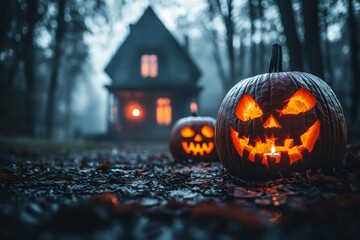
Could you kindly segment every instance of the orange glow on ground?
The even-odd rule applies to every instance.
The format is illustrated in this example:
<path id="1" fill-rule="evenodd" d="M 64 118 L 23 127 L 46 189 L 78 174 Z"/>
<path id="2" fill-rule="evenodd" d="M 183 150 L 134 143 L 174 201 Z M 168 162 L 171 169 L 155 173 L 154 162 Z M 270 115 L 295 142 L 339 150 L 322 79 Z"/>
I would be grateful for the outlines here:
<path id="1" fill-rule="evenodd" d="M 302 152 L 306 149 L 310 152 L 312 152 L 314 146 L 319 136 L 320 132 L 320 120 L 318 120 L 304 133 L 300 137 L 302 144 L 294 147 L 294 140 L 289 138 L 284 140 L 284 146 L 275 146 L 275 137 L 268 138 L 263 142 L 259 140 L 256 141 L 254 146 L 249 145 L 249 138 L 244 136 L 239 139 L 238 133 L 230 126 L 230 134 L 235 147 L 240 157 L 243 157 L 244 151 L 245 150 L 249 152 L 249 156 L 248 159 L 254 163 L 256 154 L 262 155 L 262 163 L 268 167 L 268 162 L 269 158 L 275 158 L 275 163 L 280 163 L 281 155 L 283 153 L 287 153 L 289 157 L 290 161 L 290 165 L 302 159 Z M 273 147 L 275 147 L 275 153 L 273 148 Z"/>
<path id="2" fill-rule="evenodd" d="M 236 108 L 236 116 L 242 121 L 247 121 L 256 118 L 261 117 L 263 113 L 257 102 L 249 95 L 245 93 L 240 99 Z"/>
<path id="3" fill-rule="evenodd" d="M 286 106 L 280 112 L 281 115 L 286 114 L 297 114 L 309 111 L 311 109 L 315 106 L 316 102 L 316 100 L 314 96 L 311 92 L 306 89 L 302 88 L 299 88 L 290 98 Z"/>

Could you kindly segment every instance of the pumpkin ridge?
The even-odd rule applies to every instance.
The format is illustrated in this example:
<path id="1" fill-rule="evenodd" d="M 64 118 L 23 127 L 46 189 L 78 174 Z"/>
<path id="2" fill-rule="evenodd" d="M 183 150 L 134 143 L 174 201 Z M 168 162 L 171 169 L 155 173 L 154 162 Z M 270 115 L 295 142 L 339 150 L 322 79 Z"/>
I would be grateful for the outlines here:
<path id="1" fill-rule="evenodd" d="M 248 94 L 253 92 L 254 91 L 256 91 L 256 87 L 255 90 L 254 90 L 254 86 L 256 86 L 256 79 L 254 80 L 253 78 L 248 78 L 243 81 L 241 81 L 237 84 L 239 84 L 238 88 L 235 88 L 233 92 L 232 90 L 233 97 L 234 95 L 236 99 L 233 103 L 235 107 L 238 103 L 238 102 L 243 95 L 244 94 L 237 94 L 240 92 L 248 93 Z M 242 172 L 245 167 L 242 161 L 232 161 L 234 162 L 231 167 L 232 168 L 238 170 L 239 170 Z M 233 144 L 233 143 L 229 138 L 226 143 L 227 144 Z M 229 156 L 231 156 L 234 154 L 231 152 L 229 152 Z M 244 132 L 244 127 L 243 125 L 241 131 Z M 236 125 L 236 129 L 239 129 L 239 127 L 240 126 Z M 229 132 L 226 134 L 230 134 L 230 129 Z M 250 83 L 255 81 L 255 84 L 253 82 L 252 84 Z"/>
<path id="2" fill-rule="evenodd" d="M 339 113 L 337 114 L 342 114 L 336 118 L 337 124 L 336 123 L 339 134 L 340 132 L 339 137 L 341 137 L 341 141 L 346 143 L 347 139 L 346 124 L 346 122 L 341 120 L 340 118 L 344 119 L 344 116 L 341 104 L 337 101 L 333 101 L 333 103 Z M 328 92 L 330 96 L 332 99 L 336 99 L 336 96 L 332 89 L 331 89 L 329 85 L 329 89 Z M 341 156 L 341 151 L 344 152 L 345 152 L 345 148 L 344 148 L 338 151 L 338 157 Z M 340 134 L 343 133 L 345 134 Z"/>
<path id="3" fill-rule="evenodd" d="M 321 147 L 327 148 L 331 149 L 325 154 L 325 158 L 327 161 L 331 161 L 331 165 L 335 164 L 337 159 L 341 156 L 345 149 L 338 149 L 338 146 L 334 142 L 335 138 L 337 141 L 340 133 L 345 131 L 339 128 L 335 129 L 336 131 L 332 130 L 332 126 L 337 125 L 337 126 L 341 125 L 339 117 L 335 118 L 328 117 L 327 121 L 323 121 L 327 124 L 322 129 L 325 133 L 322 141 L 323 143 Z M 322 101 L 324 106 L 325 104 L 325 109 L 320 110 L 324 111 L 326 116 L 332 116 L 333 113 L 339 114 L 343 111 L 340 104 L 336 99 L 336 98 L 332 92 L 331 88 L 326 84 L 327 88 L 323 87 L 321 90 L 318 85 L 317 81 L 321 82 L 322 84 L 326 83 L 326 82 L 311 74 L 304 74 L 304 76 L 308 82 L 307 86 L 311 83 L 311 87 L 315 88 L 320 95 Z M 341 141 L 346 142 L 346 138 L 344 141 L 343 137 Z M 330 110 L 334 108 L 334 111 Z M 330 99 L 328 101 L 325 99 Z M 331 105 L 331 108 L 328 106 Z M 300 75 L 299 73 L 296 74 Z M 324 91 L 326 94 L 325 96 Z"/>
<path id="4" fill-rule="evenodd" d="M 323 148 L 327 148 L 325 147 L 330 146 L 330 150 L 324 152 L 325 159 L 330 160 L 332 159 L 331 156 L 335 150 L 334 151 L 333 144 L 333 138 L 331 129 L 330 129 L 333 123 L 331 118 L 329 117 L 322 125 L 326 124 L 326 127 L 322 126 L 321 130 L 323 131 L 323 139 L 318 139 L 321 141 L 321 145 L 319 147 L 321 152 L 322 147 Z M 329 109 L 328 104 L 333 101 L 332 100 L 328 101 L 324 100 L 326 99 L 324 95 L 320 89 L 317 85 L 317 83 L 310 78 L 307 74 L 304 74 L 304 79 L 305 77 L 306 81 L 307 82 L 303 81 L 309 89 L 314 89 L 314 87 L 320 96 L 317 96 L 317 102 L 322 102 L 324 103 L 320 104 L 321 108 L 320 111 L 325 112 L 324 116 L 329 116 L 331 115 L 331 111 Z M 319 114 L 317 110 L 316 113 L 318 115 L 324 115 L 322 114 L 323 113 Z M 325 109 L 323 109 L 322 105 L 325 105 Z M 298 77 L 302 78 L 297 72 Z M 312 75 L 311 77 L 316 77 Z M 328 122 L 329 120 L 330 124 Z"/>
<path id="5" fill-rule="evenodd" d="M 336 101 L 336 97 L 334 97 L 334 93 L 333 93 L 331 88 L 327 85 L 327 88 L 324 88 L 325 92 L 327 96 L 324 95 L 322 91 L 321 94 L 322 98 L 326 99 L 330 98 L 331 100 L 332 101 L 327 101 L 328 104 L 331 104 L 332 108 L 333 109 L 338 113 L 336 114 L 341 114 L 342 110 L 341 105 Z M 330 136 L 329 138 L 331 142 L 332 150 L 336 154 L 336 158 L 333 159 L 335 159 L 339 157 L 340 154 L 341 156 L 341 151 L 345 151 L 342 149 L 338 149 L 336 145 L 335 147 L 334 140 L 334 139 L 338 139 L 339 137 L 338 133 L 342 132 L 341 129 L 337 128 L 335 132 L 329 130 L 326 132 L 328 132 Z M 333 125 L 339 126 L 340 121 L 339 120 L 340 116 L 337 116 L 339 117 L 334 119 L 330 118 L 329 120 L 330 122 L 329 126 L 335 126 Z M 310 73 L 308 77 L 307 75 L 308 80 L 315 85 L 317 85 L 313 82 L 316 82 L 311 78 L 310 77 Z M 326 105 L 329 117 L 330 110 L 328 106 L 329 105 Z M 333 132 L 336 136 L 331 136 L 332 134 Z M 326 83 L 325 80 L 324 83 Z"/>
<path id="6" fill-rule="evenodd" d="M 311 89 L 308 84 L 305 83 L 301 77 L 302 76 L 297 75 L 298 72 L 294 71 L 296 72 L 292 71 L 294 72 L 288 72 L 287 76 L 289 77 L 296 87 L 297 89 L 304 88 L 311 92 L 312 92 Z M 318 103 L 318 99 L 316 97 L 316 103 L 314 107 L 313 106 L 316 116 L 318 116 L 318 114 L 315 107 Z M 303 118 L 304 122 L 303 124 L 305 127 L 308 126 L 308 122 L 306 117 Z M 299 80 L 301 80 L 302 84 L 299 83 Z"/>

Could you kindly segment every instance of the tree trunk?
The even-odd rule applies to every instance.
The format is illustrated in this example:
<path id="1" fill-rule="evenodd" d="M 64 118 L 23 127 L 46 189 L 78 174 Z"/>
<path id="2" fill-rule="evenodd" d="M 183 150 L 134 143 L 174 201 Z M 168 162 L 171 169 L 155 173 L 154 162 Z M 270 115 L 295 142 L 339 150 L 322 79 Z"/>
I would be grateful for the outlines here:
<path id="1" fill-rule="evenodd" d="M 55 109 L 56 104 L 55 99 L 58 86 L 58 78 L 60 65 L 61 51 L 61 45 L 64 33 L 65 22 L 64 19 L 65 0 L 58 0 L 57 28 L 55 37 L 54 46 L 54 57 L 52 63 L 52 69 L 49 89 L 48 92 L 48 102 L 46 114 L 46 132 L 47 138 L 53 138 L 54 123 Z"/>
<path id="2" fill-rule="evenodd" d="M 327 83 L 328 83 L 331 88 L 333 88 L 333 78 L 334 80 L 333 72 L 332 55 L 332 53 L 330 43 L 328 39 L 326 37 L 325 42 L 325 58 L 326 66 L 327 78 L 325 79 Z"/>
<path id="3" fill-rule="evenodd" d="M 213 51 L 213 55 L 217 68 L 218 73 L 220 77 L 223 88 L 223 89 L 225 92 L 225 93 L 229 90 L 231 86 L 230 82 L 227 77 L 224 68 L 223 63 L 222 63 L 220 51 L 218 43 L 218 39 L 217 34 L 215 29 L 213 29 L 212 32 L 212 39 Z"/>
<path id="4" fill-rule="evenodd" d="M 263 24 L 264 20 L 263 11 L 262 0 L 258 0 L 258 5 L 259 19 L 261 23 L 260 28 L 260 35 L 259 52 L 258 57 L 259 65 L 258 63 L 259 69 L 259 74 L 266 72 L 265 65 L 265 50 L 263 34 L 264 34 Z"/>
<path id="5" fill-rule="evenodd" d="M 1 35 L 0 40 L 0 51 L 4 50 L 5 43 L 7 39 L 8 39 L 6 35 L 11 26 L 11 22 L 14 18 L 15 13 L 16 11 L 16 1 L 0 1 L 0 31 Z"/>
<path id="6" fill-rule="evenodd" d="M 350 49 L 350 60 L 352 77 L 352 81 L 351 104 L 350 117 L 353 123 L 356 121 L 359 113 L 359 106 L 360 78 L 360 72 L 359 67 L 360 69 L 359 54 L 359 36 L 357 30 L 356 20 L 353 11 L 353 0 L 348 0 L 348 27 L 349 31 Z"/>
<path id="7" fill-rule="evenodd" d="M 250 57 L 251 61 L 250 66 L 250 75 L 255 75 L 257 67 L 256 66 L 256 60 L 257 58 L 256 53 L 256 49 L 254 41 L 253 43 L 253 39 L 255 32 L 255 27 L 254 23 L 255 19 L 255 9 L 254 4 L 252 0 L 250 0 L 248 1 L 249 7 L 249 16 L 251 25 L 250 34 L 251 34 Z"/>
<path id="8" fill-rule="evenodd" d="M 228 52 L 229 62 L 229 76 L 231 84 L 232 85 L 233 85 L 237 82 L 235 78 L 235 60 L 234 39 L 234 30 L 233 11 L 233 4 L 232 0 L 227 0 L 227 4 L 228 14 L 223 14 L 224 21 L 226 28 L 227 38 L 227 44 L 226 44 Z"/>
<path id="9" fill-rule="evenodd" d="M 325 71 L 326 75 L 324 80 L 328 83 L 331 88 L 333 88 L 333 77 L 334 79 L 333 73 L 332 54 L 330 43 L 329 39 L 327 38 L 328 26 L 328 22 L 327 20 L 329 16 L 328 15 L 328 8 L 323 9 L 324 27 L 325 36 L 324 41 L 325 50 L 324 54 L 325 66 Z"/>
<path id="10" fill-rule="evenodd" d="M 17 73 L 20 61 L 19 51 L 18 46 L 14 46 L 12 59 L 9 60 L 9 62 L 8 66 L 0 66 L 0 73 L 1 71 L 0 77 L 2 78 L 3 76 L 3 82 L 1 82 L 1 87 L 0 92 L 7 91 L 12 88 L 14 84 L 15 78 L 17 75 Z"/>
<path id="11" fill-rule="evenodd" d="M 36 15 L 38 4 L 38 0 L 29 0 L 28 3 L 27 14 L 27 18 L 28 28 L 24 38 L 24 63 L 25 77 L 26 93 L 24 105 L 25 113 L 24 111 L 25 130 L 25 134 L 28 136 L 35 137 L 35 108 L 36 110 L 35 92 L 36 88 L 35 83 L 35 58 L 34 35 L 35 25 L 37 20 Z"/>
<path id="12" fill-rule="evenodd" d="M 240 48 L 239 46 L 238 59 L 238 65 L 237 63 L 238 69 L 237 67 L 236 73 L 237 79 L 243 79 L 245 74 L 243 65 L 244 67 L 245 51 L 245 45 L 242 39 L 243 34 L 240 34 L 239 43 Z"/>
<path id="13" fill-rule="evenodd" d="M 302 54 L 301 45 L 296 30 L 297 28 L 295 23 L 294 14 L 290 0 L 276 0 L 278 7 L 279 7 L 280 15 L 286 39 L 286 43 L 288 47 L 290 59 L 291 70 L 303 71 L 303 58 Z"/>
<path id="14" fill-rule="evenodd" d="M 224 91 L 227 92 L 232 86 L 236 81 L 236 65 L 235 60 L 234 37 L 234 31 L 233 8 L 233 0 L 226 0 L 226 5 L 221 4 L 220 0 L 208 0 L 209 12 L 210 19 L 213 20 L 216 13 L 222 18 L 226 31 L 226 45 L 227 55 L 229 62 L 229 68 L 228 75 L 222 62 L 216 29 L 214 28 L 211 30 L 212 38 L 211 38 L 214 50 L 213 53 L 214 58 Z"/>
<path id="15" fill-rule="evenodd" d="M 65 114 L 64 125 L 66 132 L 66 137 L 70 139 L 70 138 L 74 136 L 72 136 L 71 126 L 72 112 L 71 106 L 72 98 L 72 92 L 70 88 L 73 86 L 68 86 L 65 95 L 65 103 L 66 109 Z M 72 85 L 71 83 L 70 85 Z"/>
<path id="16" fill-rule="evenodd" d="M 66 109 L 65 112 L 64 125 L 67 137 L 69 139 L 73 137 L 73 132 L 71 128 L 72 118 L 73 113 L 72 108 L 72 101 L 73 93 L 76 82 L 77 76 L 77 68 L 76 71 L 69 71 L 70 74 L 65 83 L 65 105 Z"/>
<path id="17" fill-rule="evenodd" d="M 318 17 L 318 0 L 303 0 L 303 15 L 305 32 L 304 33 L 305 46 L 305 50 L 307 61 L 308 68 L 309 72 L 323 79 L 324 79 L 324 73 L 322 56 L 320 42 L 319 18 Z"/>

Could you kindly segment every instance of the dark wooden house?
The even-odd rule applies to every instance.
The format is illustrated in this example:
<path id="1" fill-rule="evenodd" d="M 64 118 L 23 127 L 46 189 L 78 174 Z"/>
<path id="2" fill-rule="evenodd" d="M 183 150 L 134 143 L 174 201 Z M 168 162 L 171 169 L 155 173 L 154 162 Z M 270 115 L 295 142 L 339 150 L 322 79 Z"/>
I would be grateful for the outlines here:
<path id="1" fill-rule="evenodd" d="M 106 86 L 109 92 L 109 117 L 108 132 L 110 136 L 126 139 L 167 139 L 174 121 L 190 114 L 189 103 L 196 102 L 201 89 L 197 83 L 201 73 L 189 56 L 186 47 L 180 45 L 166 28 L 154 12 L 149 6 L 136 24 L 130 25 L 130 33 L 125 40 L 107 66 L 105 70 L 112 80 L 111 84 Z"/>

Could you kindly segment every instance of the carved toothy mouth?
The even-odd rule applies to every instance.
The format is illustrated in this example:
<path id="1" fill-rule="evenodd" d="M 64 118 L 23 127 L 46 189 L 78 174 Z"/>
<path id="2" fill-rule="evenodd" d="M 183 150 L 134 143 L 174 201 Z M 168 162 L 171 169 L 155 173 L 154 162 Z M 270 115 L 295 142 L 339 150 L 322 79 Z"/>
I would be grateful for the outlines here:
<path id="1" fill-rule="evenodd" d="M 305 133 L 300 136 L 300 139 L 302 144 L 294 146 L 294 139 L 289 138 L 285 138 L 283 146 L 276 146 L 275 143 L 276 138 L 272 137 L 270 138 L 266 138 L 265 143 L 260 140 L 255 140 L 254 146 L 249 144 L 250 138 L 243 136 L 240 139 L 238 132 L 231 127 L 230 128 L 230 134 L 235 147 L 240 157 L 243 157 L 244 150 L 248 151 L 249 154 L 248 159 L 253 162 L 255 162 L 255 156 L 258 155 L 262 156 L 262 163 L 268 167 L 269 163 L 268 162 L 269 158 L 275 158 L 275 164 L 280 163 L 281 155 L 283 153 L 287 153 L 289 157 L 291 165 L 298 161 L 302 159 L 302 152 L 306 149 L 311 153 L 320 133 L 320 120 L 317 120 Z"/>
<path id="2" fill-rule="evenodd" d="M 182 142 L 182 146 L 184 150 L 187 154 L 190 154 L 192 152 L 194 156 L 198 155 L 203 156 L 205 153 L 210 154 L 211 152 L 214 148 L 214 144 L 213 142 L 205 143 L 186 142 Z"/>

